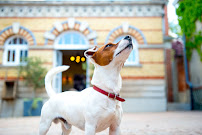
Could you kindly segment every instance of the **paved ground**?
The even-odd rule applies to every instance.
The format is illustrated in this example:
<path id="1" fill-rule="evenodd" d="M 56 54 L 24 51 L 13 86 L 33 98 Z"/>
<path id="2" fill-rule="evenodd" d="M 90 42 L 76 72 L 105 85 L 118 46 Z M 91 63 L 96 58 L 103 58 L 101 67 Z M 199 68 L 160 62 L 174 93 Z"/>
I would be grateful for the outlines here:
<path id="1" fill-rule="evenodd" d="M 165 112 L 161 113 L 125 113 L 121 125 L 122 135 L 202 135 L 202 112 Z M 39 117 L 28 117 L 26 118 L 16 118 L 0 119 L 0 135 L 37 135 L 39 122 Z M 61 131 L 59 123 L 58 125 L 52 124 L 52 125 L 48 133 L 48 135 L 61 135 Z M 85 133 L 76 128 L 73 128 L 71 135 L 82 135 Z M 97 134 L 98 135 L 106 135 L 108 134 L 108 130 L 106 130 L 102 132 Z"/>

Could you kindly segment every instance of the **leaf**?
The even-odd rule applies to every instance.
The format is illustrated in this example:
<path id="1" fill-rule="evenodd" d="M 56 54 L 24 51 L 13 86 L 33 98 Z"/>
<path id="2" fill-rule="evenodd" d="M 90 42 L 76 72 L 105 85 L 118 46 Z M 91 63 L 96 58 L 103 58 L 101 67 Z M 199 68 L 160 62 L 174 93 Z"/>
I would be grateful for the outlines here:
<path id="1" fill-rule="evenodd" d="M 184 1 L 180 1 L 179 4 L 178 8 L 176 9 L 176 13 L 178 16 L 178 18 L 179 24 L 183 33 L 185 34 L 186 38 L 186 47 L 187 53 L 186 53 L 188 58 L 190 58 L 192 53 L 193 49 L 196 49 L 200 56 L 201 61 L 202 59 L 202 54 L 201 56 L 202 51 L 201 47 L 202 43 L 202 39 L 201 32 L 202 31 L 196 32 L 196 22 L 198 19 L 201 23 L 202 19 L 202 1 L 200 0 L 182 0 Z"/>

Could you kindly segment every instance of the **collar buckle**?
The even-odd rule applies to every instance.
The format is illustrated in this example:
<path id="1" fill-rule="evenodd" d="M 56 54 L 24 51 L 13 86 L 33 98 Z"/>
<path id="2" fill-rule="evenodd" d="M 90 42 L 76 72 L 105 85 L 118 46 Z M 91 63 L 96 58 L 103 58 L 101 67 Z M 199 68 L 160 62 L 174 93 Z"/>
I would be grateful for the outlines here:
<path id="1" fill-rule="evenodd" d="M 115 100 L 117 96 L 117 94 L 113 94 L 115 95 L 113 99 Z"/>
<path id="2" fill-rule="evenodd" d="M 112 93 L 108 93 L 108 97 L 110 98 L 110 94 L 112 96 L 114 95 L 113 99 L 115 100 L 119 95 L 119 94 Z M 111 98 L 112 98 L 113 97 L 111 97 Z"/>
<path id="3" fill-rule="evenodd" d="M 113 93 L 108 93 L 108 97 L 111 97 L 109 96 L 115 94 Z"/>

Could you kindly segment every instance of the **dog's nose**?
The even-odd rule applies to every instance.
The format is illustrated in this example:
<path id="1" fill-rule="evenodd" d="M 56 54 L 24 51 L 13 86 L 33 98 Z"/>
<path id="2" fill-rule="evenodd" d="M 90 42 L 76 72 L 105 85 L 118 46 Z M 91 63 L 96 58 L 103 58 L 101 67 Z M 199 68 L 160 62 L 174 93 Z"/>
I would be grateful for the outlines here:
<path id="1" fill-rule="evenodd" d="M 130 41 L 132 41 L 132 38 L 131 37 L 127 35 L 124 39 Z"/>

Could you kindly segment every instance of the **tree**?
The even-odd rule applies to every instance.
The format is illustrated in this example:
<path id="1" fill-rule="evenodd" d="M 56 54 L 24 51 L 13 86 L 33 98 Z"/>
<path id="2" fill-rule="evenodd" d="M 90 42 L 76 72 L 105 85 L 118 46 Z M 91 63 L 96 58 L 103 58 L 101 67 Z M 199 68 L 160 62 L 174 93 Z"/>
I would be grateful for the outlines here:
<path id="1" fill-rule="evenodd" d="M 25 78 L 26 85 L 34 87 L 33 88 L 33 97 L 35 97 L 35 93 L 38 88 L 40 88 L 44 87 L 45 82 L 44 81 L 45 75 L 47 71 L 45 67 L 42 66 L 43 63 L 40 58 L 36 57 L 31 57 L 26 59 L 27 63 L 23 65 L 22 64 L 19 68 L 20 74 L 23 78 L 24 80 Z"/>
<path id="2" fill-rule="evenodd" d="M 187 55 L 188 59 L 190 59 L 192 54 L 192 52 L 195 48 L 196 49 L 200 57 L 200 58 L 202 62 L 202 47 L 201 49 L 202 41 L 202 31 L 196 29 L 196 23 L 198 20 L 201 24 L 202 18 L 202 1 L 200 0 L 183 0 L 179 2 L 179 5 L 176 11 L 178 18 L 179 24 L 183 33 L 185 34 L 186 38 L 186 45 Z"/>

